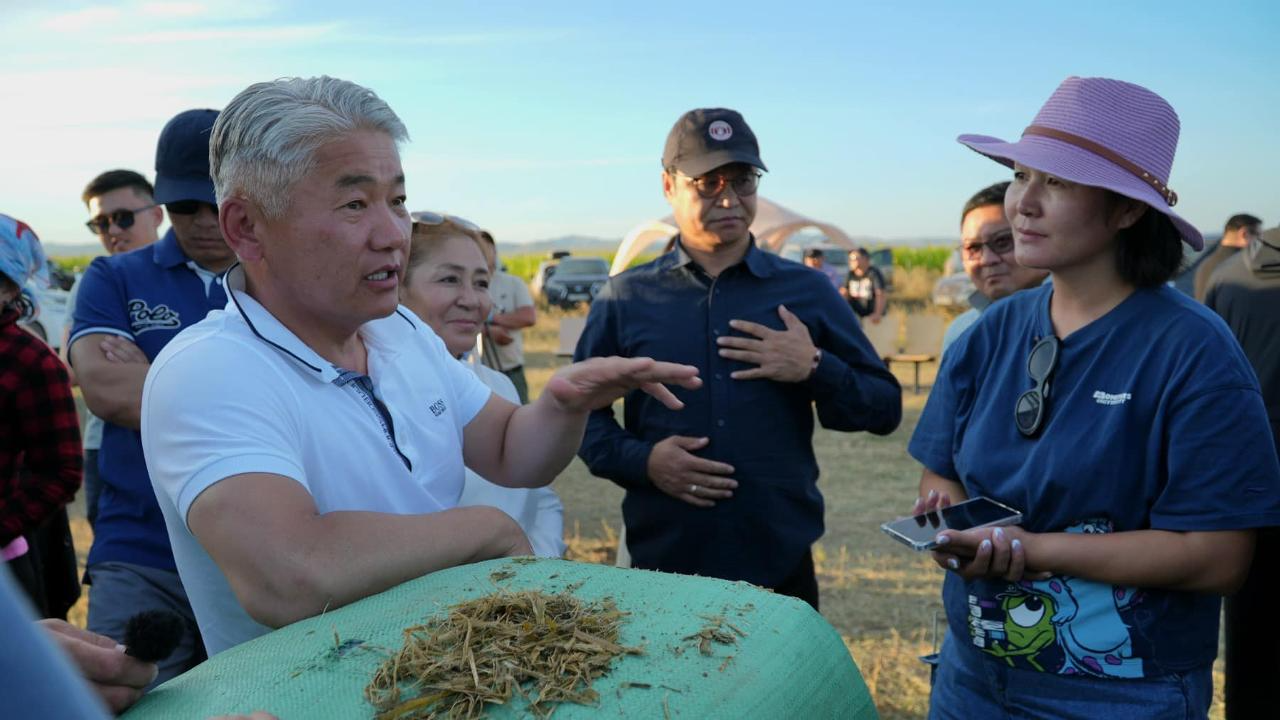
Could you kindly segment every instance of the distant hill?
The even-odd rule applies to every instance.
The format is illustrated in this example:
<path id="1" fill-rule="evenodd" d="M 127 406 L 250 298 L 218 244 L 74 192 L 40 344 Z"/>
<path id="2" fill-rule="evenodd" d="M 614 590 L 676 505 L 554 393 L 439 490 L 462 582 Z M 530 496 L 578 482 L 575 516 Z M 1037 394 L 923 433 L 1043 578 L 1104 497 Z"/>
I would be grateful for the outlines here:
<path id="1" fill-rule="evenodd" d="M 101 244 L 95 243 L 77 244 L 55 243 L 42 243 L 47 256 L 54 258 L 67 257 L 75 257 L 89 255 L 100 255 L 105 254 Z"/>
<path id="2" fill-rule="evenodd" d="M 498 243 L 499 254 L 508 255 L 516 255 L 549 253 L 553 250 L 615 250 L 622 240 L 578 235 L 566 235 L 559 237 L 519 243 Z"/>

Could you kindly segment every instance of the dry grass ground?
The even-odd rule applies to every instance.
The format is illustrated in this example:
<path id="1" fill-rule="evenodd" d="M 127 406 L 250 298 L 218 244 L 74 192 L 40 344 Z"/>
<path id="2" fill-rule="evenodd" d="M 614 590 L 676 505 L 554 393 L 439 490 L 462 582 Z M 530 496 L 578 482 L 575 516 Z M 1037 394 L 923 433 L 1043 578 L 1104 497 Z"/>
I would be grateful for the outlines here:
<path id="1" fill-rule="evenodd" d="M 879 529 L 880 522 L 906 512 L 915 496 L 920 467 L 906 454 L 906 445 L 915 426 L 936 373 L 936 364 L 930 363 L 921 372 L 926 391 L 917 396 L 910 391 L 910 365 L 893 368 L 905 387 L 903 425 L 888 438 L 818 430 L 813 441 L 822 472 L 821 486 L 827 502 L 827 533 L 815 549 L 823 615 L 842 634 L 870 689 L 882 718 L 921 718 L 927 713 L 928 671 L 918 658 L 932 650 L 946 627 L 940 616 L 940 572 L 925 558 L 888 539 Z M 591 476 L 576 458 L 553 485 L 563 500 L 570 559 L 612 563 L 616 551 L 622 491 L 611 483 Z M 567 313 L 542 309 L 538 324 L 526 332 L 526 365 L 531 394 L 536 397 L 554 371 L 568 360 L 556 357 L 559 321 Z M 91 539 L 80 501 L 72 507 L 72 524 L 82 559 Z M 73 621 L 83 626 L 85 600 L 72 611 Z M 1220 701 L 1215 703 L 1212 717 L 1221 718 Z M 1220 669 L 1215 684 L 1221 693 Z"/>

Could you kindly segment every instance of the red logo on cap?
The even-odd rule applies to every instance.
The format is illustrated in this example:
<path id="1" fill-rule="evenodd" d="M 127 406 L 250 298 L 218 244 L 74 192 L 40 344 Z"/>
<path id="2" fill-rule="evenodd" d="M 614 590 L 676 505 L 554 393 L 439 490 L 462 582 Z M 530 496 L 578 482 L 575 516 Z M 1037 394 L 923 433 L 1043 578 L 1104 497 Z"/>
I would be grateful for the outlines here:
<path id="1" fill-rule="evenodd" d="M 722 120 L 717 120 L 710 124 L 708 128 L 708 134 L 711 139 L 718 141 L 725 141 L 731 138 L 733 134 L 733 130 L 730 124 Z"/>

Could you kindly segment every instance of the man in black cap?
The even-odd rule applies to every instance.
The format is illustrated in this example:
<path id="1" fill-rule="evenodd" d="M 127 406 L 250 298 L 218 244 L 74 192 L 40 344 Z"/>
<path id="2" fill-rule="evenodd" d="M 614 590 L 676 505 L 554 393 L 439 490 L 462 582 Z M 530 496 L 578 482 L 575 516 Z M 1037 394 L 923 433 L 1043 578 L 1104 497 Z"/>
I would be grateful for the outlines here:
<path id="1" fill-rule="evenodd" d="M 142 610 L 165 609 L 183 616 L 187 630 L 177 650 L 161 663 L 155 685 L 184 671 L 204 659 L 203 644 L 176 568 L 165 524 L 144 461 L 139 430 L 143 384 L 152 360 L 176 334 L 227 303 L 219 275 L 236 260 L 220 232 L 213 185 L 209 175 L 209 133 L 218 113 L 213 110 L 190 110 L 177 115 L 163 128 L 157 148 L 155 202 L 165 207 L 172 227 L 159 242 L 132 252 L 95 259 L 82 278 L 68 350 L 89 409 L 105 421 L 98 459 L 102 489 L 85 581 L 90 584 L 88 629 L 122 642 L 128 618 Z"/>
<path id="2" fill-rule="evenodd" d="M 819 473 L 812 446 L 814 404 L 821 424 L 829 429 L 887 434 L 897 427 L 901 416 L 901 390 L 860 330 L 848 305 L 824 277 L 758 248 L 749 229 L 756 212 L 756 192 L 763 169 L 756 138 L 739 113 L 726 109 L 700 109 L 684 114 L 669 133 L 663 158 L 663 189 L 679 229 L 672 252 L 612 278 L 593 303 L 574 360 L 598 356 L 645 356 L 697 366 L 706 386 L 698 390 L 674 390 L 686 406 L 676 414 L 634 392 L 626 395 L 623 427 L 608 408 L 593 412 L 579 454 L 593 473 L 625 488 L 623 511 L 628 547 L 635 567 L 745 580 L 819 605 L 810 545 L 823 533 L 823 501 L 816 484 Z"/>

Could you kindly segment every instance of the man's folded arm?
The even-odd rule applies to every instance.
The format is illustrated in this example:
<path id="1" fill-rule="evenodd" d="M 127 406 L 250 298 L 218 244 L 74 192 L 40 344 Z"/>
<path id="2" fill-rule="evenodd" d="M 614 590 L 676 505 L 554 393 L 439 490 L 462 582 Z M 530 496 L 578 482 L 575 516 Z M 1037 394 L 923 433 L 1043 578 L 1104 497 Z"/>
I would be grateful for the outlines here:
<path id="1" fill-rule="evenodd" d="M 112 336 L 107 333 L 86 333 L 75 338 L 68 353 L 78 379 L 85 402 L 91 412 L 108 422 L 131 429 L 139 429 L 141 402 L 145 378 L 150 367 L 150 363 L 116 362 L 109 360 L 101 347 L 102 341 Z"/>
<path id="2" fill-rule="evenodd" d="M 901 388 L 896 378 L 885 366 L 859 328 L 851 309 L 833 294 L 827 310 L 829 316 L 837 319 L 824 328 L 819 345 L 823 350 L 823 356 L 810 381 L 819 421 L 824 428 L 840 431 L 866 431 L 885 436 L 898 427 L 902 413 Z"/>
<path id="3" fill-rule="evenodd" d="M 433 571 L 482 560 L 529 553 L 528 542 L 516 522 L 500 510 L 484 506 L 457 508 L 429 514 L 405 515 L 359 511 L 318 512 L 312 497 L 300 483 L 286 476 L 264 473 L 246 473 L 225 478 L 206 489 L 193 501 L 186 517 L 189 529 L 221 569 L 241 605 L 254 620 L 270 627 L 279 627 L 352 602 Z"/>

